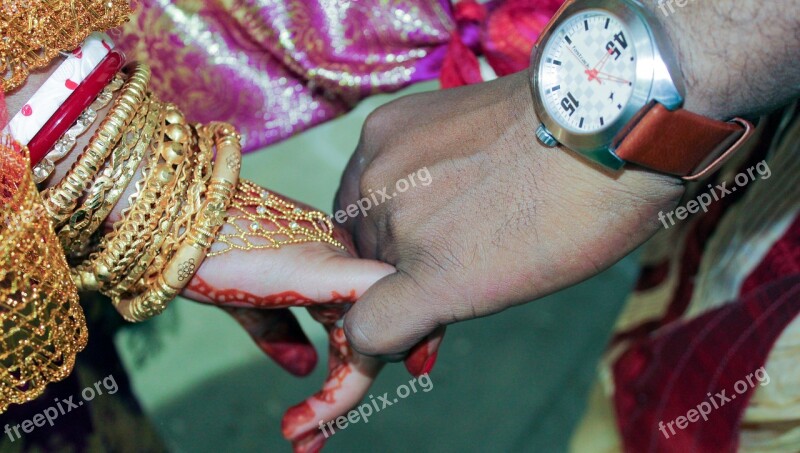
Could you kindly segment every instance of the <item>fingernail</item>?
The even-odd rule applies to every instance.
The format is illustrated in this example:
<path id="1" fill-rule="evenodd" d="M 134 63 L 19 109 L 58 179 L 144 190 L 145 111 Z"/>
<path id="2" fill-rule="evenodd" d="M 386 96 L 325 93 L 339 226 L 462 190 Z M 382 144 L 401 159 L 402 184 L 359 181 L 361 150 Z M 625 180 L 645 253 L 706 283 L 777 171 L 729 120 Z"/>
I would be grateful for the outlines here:
<path id="1" fill-rule="evenodd" d="M 292 442 L 294 453 L 317 453 L 321 451 L 326 441 L 324 435 L 314 430 L 307 432 L 302 438 Z"/>
<path id="2" fill-rule="evenodd" d="M 409 353 L 405 361 L 406 367 L 409 372 L 412 376 L 417 377 L 430 371 L 434 366 L 438 355 L 438 351 L 444 336 L 445 331 L 445 327 L 441 326 L 435 330 L 412 348 Z"/>
<path id="3" fill-rule="evenodd" d="M 412 376 L 417 377 L 429 371 L 435 363 L 438 351 L 434 351 L 433 354 L 428 354 L 428 345 L 422 343 L 421 347 L 414 347 L 404 362 L 407 370 Z"/>
<path id="4" fill-rule="evenodd" d="M 286 410 L 281 422 L 281 430 L 284 437 L 289 440 L 294 441 L 299 441 L 302 437 L 303 432 L 297 432 L 299 426 L 305 425 L 315 417 L 315 412 L 308 403 L 306 400 Z"/>
<path id="5" fill-rule="evenodd" d="M 429 373 L 433 368 L 436 362 L 438 355 L 438 350 L 428 357 L 424 364 L 422 371 L 417 376 Z"/>

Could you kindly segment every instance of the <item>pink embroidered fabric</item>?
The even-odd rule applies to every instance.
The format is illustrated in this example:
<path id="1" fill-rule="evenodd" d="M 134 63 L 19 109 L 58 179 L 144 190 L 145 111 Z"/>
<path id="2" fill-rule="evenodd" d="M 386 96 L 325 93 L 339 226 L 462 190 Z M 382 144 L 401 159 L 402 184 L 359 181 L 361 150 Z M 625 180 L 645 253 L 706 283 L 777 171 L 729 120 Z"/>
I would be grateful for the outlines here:
<path id="1" fill-rule="evenodd" d="M 260 149 L 348 111 L 366 96 L 398 90 L 412 83 L 441 77 L 447 87 L 481 80 L 474 55 L 482 52 L 501 75 L 525 68 L 532 45 L 544 25 L 563 0 L 498 0 L 482 3 L 466 0 L 452 4 L 447 0 L 369 0 L 347 1 L 298 0 L 140 0 L 132 2 L 135 12 L 129 24 L 111 34 L 130 60 L 139 59 L 153 66 L 153 88 L 162 98 L 178 104 L 193 121 L 231 121 L 243 134 L 245 151 Z"/>
<path id="2" fill-rule="evenodd" d="M 396 90 L 417 81 L 435 78 L 454 24 L 447 1 L 381 0 L 360 0 L 356 2 L 221 0 L 204 1 L 186 0 L 172 2 L 145 0 L 137 3 L 132 20 L 114 37 L 130 59 L 144 60 L 153 67 L 153 88 L 163 98 L 178 104 L 193 121 L 225 120 L 235 124 L 243 134 L 246 150 L 258 149 L 332 118 L 350 109 L 361 99 L 371 94 Z"/>

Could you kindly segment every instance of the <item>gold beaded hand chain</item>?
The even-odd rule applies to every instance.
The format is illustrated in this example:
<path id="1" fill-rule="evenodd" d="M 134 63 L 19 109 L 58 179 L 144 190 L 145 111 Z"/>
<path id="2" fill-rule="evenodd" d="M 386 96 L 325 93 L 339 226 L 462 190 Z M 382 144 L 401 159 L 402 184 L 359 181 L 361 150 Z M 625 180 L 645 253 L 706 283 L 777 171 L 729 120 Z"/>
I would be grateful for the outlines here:
<path id="1" fill-rule="evenodd" d="M 332 236 L 333 228 L 330 218 L 320 211 L 305 210 L 246 180 L 240 180 L 226 222 L 232 228 L 233 232 L 222 231 L 216 239 L 215 244 L 220 244 L 224 247 L 207 254 L 210 257 L 217 256 L 233 250 L 277 249 L 285 245 L 312 242 L 323 242 L 344 249 L 343 245 Z"/>

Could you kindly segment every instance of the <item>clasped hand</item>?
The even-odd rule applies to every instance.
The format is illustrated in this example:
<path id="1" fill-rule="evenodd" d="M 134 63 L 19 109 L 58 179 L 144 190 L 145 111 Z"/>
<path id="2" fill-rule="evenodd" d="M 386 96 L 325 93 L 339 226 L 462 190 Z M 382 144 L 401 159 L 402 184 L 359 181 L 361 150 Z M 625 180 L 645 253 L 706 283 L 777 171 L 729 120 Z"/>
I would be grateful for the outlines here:
<path id="1" fill-rule="evenodd" d="M 616 262 L 658 230 L 657 212 L 672 208 L 684 190 L 677 179 L 634 168 L 613 175 L 566 150 L 542 148 L 535 139 L 536 122 L 525 72 L 484 84 L 405 97 L 379 108 L 367 119 L 358 147 L 346 168 L 333 210 L 358 205 L 378 191 L 425 168 L 430 180 L 370 204 L 368 215 L 349 215 L 335 223 L 335 237 L 346 246 L 346 252 L 324 243 L 299 244 L 256 253 L 235 251 L 211 260 L 202 266 L 184 294 L 190 298 L 220 306 L 242 324 L 265 353 L 295 375 L 308 374 L 316 361 L 316 354 L 287 307 L 303 306 L 328 330 L 330 342 L 329 375 L 321 391 L 287 412 L 282 429 L 298 451 L 314 450 L 325 441 L 318 426 L 347 412 L 363 398 L 385 359 L 405 358 L 408 370 L 417 375 L 431 370 L 446 324 L 487 315 L 538 298 L 592 276 Z"/>

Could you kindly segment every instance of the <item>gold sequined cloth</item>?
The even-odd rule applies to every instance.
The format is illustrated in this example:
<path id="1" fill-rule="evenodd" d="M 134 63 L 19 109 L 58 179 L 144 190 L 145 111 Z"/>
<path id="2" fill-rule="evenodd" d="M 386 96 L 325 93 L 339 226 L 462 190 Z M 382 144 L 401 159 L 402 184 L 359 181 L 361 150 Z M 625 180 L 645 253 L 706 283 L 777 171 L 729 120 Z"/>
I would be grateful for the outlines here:
<path id="1" fill-rule="evenodd" d="M 0 413 L 10 404 L 27 402 L 39 396 L 48 383 L 63 379 L 72 371 L 76 354 L 86 346 L 87 332 L 84 315 L 79 304 L 77 291 L 71 280 L 64 254 L 53 230 L 33 181 L 27 157 L 6 140 L 0 144 Z"/>
<path id="2" fill-rule="evenodd" d="M 31 71 L 44 67 L 61 51 L 70 51 L 76 48 L 92 31 L 102 31 L 118 26 L 126 21 L 131 11 L 128 0 L 0 0 L 0 91 L 8 92 L 17 88 L 24 82 Z"/>

